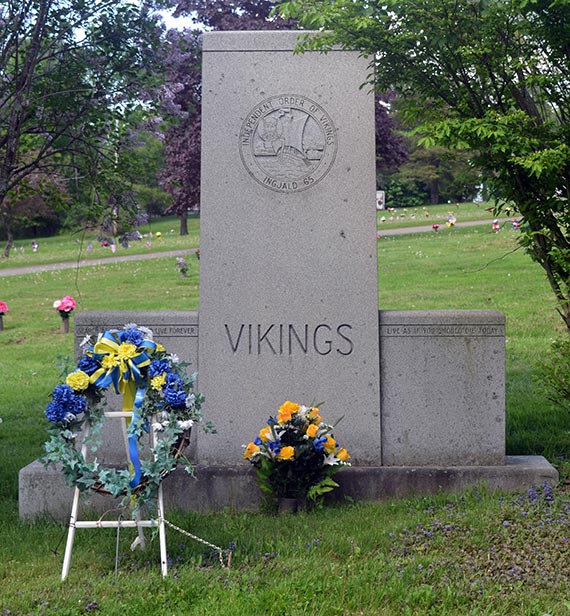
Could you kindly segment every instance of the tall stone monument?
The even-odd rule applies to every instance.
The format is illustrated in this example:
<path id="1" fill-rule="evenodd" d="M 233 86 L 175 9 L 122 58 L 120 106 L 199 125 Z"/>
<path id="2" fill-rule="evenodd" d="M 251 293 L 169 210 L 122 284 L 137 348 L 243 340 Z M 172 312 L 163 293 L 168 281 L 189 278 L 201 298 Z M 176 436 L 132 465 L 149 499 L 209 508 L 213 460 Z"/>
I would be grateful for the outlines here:
<path id="1" fill-rule="evenodd" d="M 306 404 L 324 402 L 324 419 L 333 422 L 345 416 L 336 433 L 358 464 L 380 463 L 378 312 L 375 201 L 374 97 L 363 85 L 369 64 L 355 52 L 338 51 L 295 55 L 296 31 L 205 33 L 203 43 L 202 191 L 201 217 L 200 356 L 199 387 L 206 397 L 205 413 L 220 429 L 216 436 L 199 436 L 197 457 L 201 463 L 234 465 L 240 458 L 243 445 L 254 438 L 266 420 L 287 398 Z"/>

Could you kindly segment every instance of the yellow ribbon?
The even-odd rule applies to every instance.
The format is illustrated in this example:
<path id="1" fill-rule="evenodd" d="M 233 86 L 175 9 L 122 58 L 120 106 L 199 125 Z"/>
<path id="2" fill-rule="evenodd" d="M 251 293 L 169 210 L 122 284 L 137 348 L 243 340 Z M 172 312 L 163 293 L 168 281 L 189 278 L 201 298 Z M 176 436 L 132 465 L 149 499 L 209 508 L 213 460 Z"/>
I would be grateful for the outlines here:
<path id="1" fill-rule="evenodd" d="M 149 365 L 151 360 L 144 351 L 138 351 L 134 344 L 127 342 L 119 343 L 111 337 L 111 333 L 107 332 L 94 346 L 93 351 L 94 355 L 98 355 L 103 366 L 94 372 L 90 377 L 90 381 L 99 387 L 103 388 L 113 383 L 117 392 L 123 395 L 122 411 L 132 411 L 137 391 L 137 382 L 141 382 L 140 369 Z"/>

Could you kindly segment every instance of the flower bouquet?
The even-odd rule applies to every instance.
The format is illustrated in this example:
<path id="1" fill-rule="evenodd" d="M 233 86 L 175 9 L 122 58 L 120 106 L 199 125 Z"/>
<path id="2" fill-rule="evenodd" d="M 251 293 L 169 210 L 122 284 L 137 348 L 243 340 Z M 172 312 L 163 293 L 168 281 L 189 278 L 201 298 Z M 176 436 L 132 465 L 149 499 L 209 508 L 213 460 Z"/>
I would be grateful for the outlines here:
<path id="1" fill-rule="evenodd" d="M 176 258 L 176 268 L 181 274 L 183 278 L 187 277 L 188 270 L 188 266 L 186 261 L 183 257 L 180 257 Z"/>
<path id="2" fill-rule="evenodd" d="M 69 318 L 71 313 L 77 306 L 76 302 L 73 297 L 69 296 L 64 296 L 61 300 L 57 300 L 53 303 L 53 307 L 58 311 L 62 319 L 62 324 L 61 329 L 62 333 L 69 333 Z"/>
<path id="3" fill-rule="evenodd" d="M 0 302 L 0 331 L 3 330 L 3 318 L 4 314 L 10 312 L 10 310 L 8 306 L 5 302 L 1 301 Z"/>
<path id="4" fill-rule="evenodd" d="M 271 499 L 292 498 L 302 502 L 307 501 L 317 502 L 323 495 L 339 485 L 330 478 L 342 467 L 351 465 L 348 461 L 350 457 L 346 449 L 339 447 L 332 434 L 333 426 L 324 423 L 317 406 L 303 406 L 287 400 L 279 409 L 276 417 L 270 417 L 258 436 L 245 447 L 244 457 L 255 466 L 260 489 Z"/>
<path id="5" fill-rule="evenodd" d="M 124 497 L 123 502 L 137 508 L 154 498 L 160 482 L 182 461 L 188 473 L 193 474 L 192 464 L 182 456 L 188 444 L 192 426 L 200 425 L 206 430 L 213 431 L 213 426 L 203 423 L 200 409 L 203 397 L 192 390 L 196 375 L 187 376 L 185 364 L 154 340 L 151 329 L 129 324 L 123 330 L 110 330 L 100 334 L 95 343 L 88 336 L 83 342 L 84 353 L 76 368 L 67 374 L 64 384 L 56 385 L 45 413 L 51 425 L 49 430 L 51 437 L 45 446 L 44 464 L 56 463 L 61 465 L 67 483 L 83 491 L 90 490 Z M 122 398 L 123 411 L 132 411 L 132 418 L 128 428 L 129 469 L 104 468 L 96 458 L 104 414 L 105 392 L 111 386 Z M 138 443 L 144 434 L 151 430 L 155 438 L 150 460 L 139 460 Z M 81 451 L 77 446 L 77 435 L 83 428 L 88 428 Z M 86 455 L 87 448 L 91 453 L 94 460 L 87 462 Z"/>

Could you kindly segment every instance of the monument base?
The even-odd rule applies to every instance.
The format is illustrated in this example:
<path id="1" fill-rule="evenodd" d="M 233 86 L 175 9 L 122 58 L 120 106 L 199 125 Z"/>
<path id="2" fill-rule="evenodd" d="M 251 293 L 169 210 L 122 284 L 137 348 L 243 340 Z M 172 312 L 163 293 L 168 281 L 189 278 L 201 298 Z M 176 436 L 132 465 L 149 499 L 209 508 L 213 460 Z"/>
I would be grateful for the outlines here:
<path id="1" fill-rule="evenodd" d="M 333 501 L 342 502 L 346 497 L 356 501 L 375 502 L 388 499 L 446 492 L 458 492 L 469 487 L 481 485 L 491 490 L 518 491 L 541 485 L 545 482 L 555 486 L 559 478 L 557 470 L 542 456 L 506 456 L 504 465 L 490 466 L 418 467 L 378 466 L 370 467 L 350 467 L 341 470 L 334 478 L 341 486 L 331 494 Z M 174 472 L 164 482 L 165 511 L 184 510 L 205 513 L 224 511 L 257 511 L 262 495 L 257 487 L 255 473 L 252 467 L 198 467 L 195 480 L 180 469 Z M 19 511 L 21 519 L 31 519 L 44 515 L 64 522 L 68 521 L 74 490 L 66 486 L 61 472 L 55 468 L 47 469 L 37 460 L 20 470 L 19 478 Z M 113 508 L 115 499 L 92 493 L 86 498 L 85 505 L 89 510 L 102 513 Z"/>

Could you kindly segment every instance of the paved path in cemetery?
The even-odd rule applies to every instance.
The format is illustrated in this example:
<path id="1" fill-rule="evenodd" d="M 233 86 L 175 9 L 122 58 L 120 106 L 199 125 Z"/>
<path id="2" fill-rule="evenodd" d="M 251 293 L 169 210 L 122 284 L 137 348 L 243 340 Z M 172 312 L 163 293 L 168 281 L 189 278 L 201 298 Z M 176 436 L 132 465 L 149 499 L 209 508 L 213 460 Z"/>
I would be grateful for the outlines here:
<path id="1" fill-rule="evenodd" d="M 406 227 L 390 229 L 388 225 L 391 223 L 383 223 L 387 226 L 380 225 L 379 232 L 381 236 L 399 235 L 404 234 L 422 232 L 433 232 L 432 223 L 428 226 L 424 225 L 420 226 Z M 464 227 L 469 227 L 487 225 L 491 231 L 492 220 L 477 220 L 473 221 L 456 222 L 454 226 L 459 228 Z M 506 223 L 511 223 L 513 218 L 500 218 L 498 223 L 502 226 Z M 435 222 L 439 225 L 443 232 L 446 228 L 445 222 L 439 221 Z"/>
<path id="2" fill-rule="evenodd" d="M 0 269 L 0 278 L 5 277 L 33 273 L 66 269 L 72 269 L 79 267 L 102 265 L 109 263 L 116 263 L 167 257 L 178 257 L 196 253 L 196 249 L 183 249 L 174 251 L 154 252 L 130 255 L 120 255 L 106 258 L 84 259 L 77 262 L 71 262 L 47 264 L 34 266 L 24 266 L 4 269 Z M 387 236 L 423 232 L 433 232 L 431 225 L 426 225 L 402 228 L 391 228 L 387 225 L 391 224 L 386 222 L 386 226 L 381 226 L 379 230 L 381 236 Z M 486 225 L 492 225 L 490 220 L 471 221 L 457 222 L 454 227 L 468 227 Z M 510 218 L 499 219 L 501 226 L 505 223 L 510 223 Z M 445 227 L 445 222 L 439 225 L 444 231 Z"/>
<path id="3" fill-rule="evenodd" d="M 183 256 L 195 253 L 197 249 L 180 249 L 182 250 L 142 253 L 143 254 L 124 255 L 104 258 L 84 259 L 79 261 L 60 263 L 47 264 L 34 266 L 25 266 L 0 270 L 0 277 L 3 277 L 33 273 L 66 269 L 73 269 L 79 267 L 100 265 L 130 261 L 144 260 L 165 257 L 176 257 Z"/>

